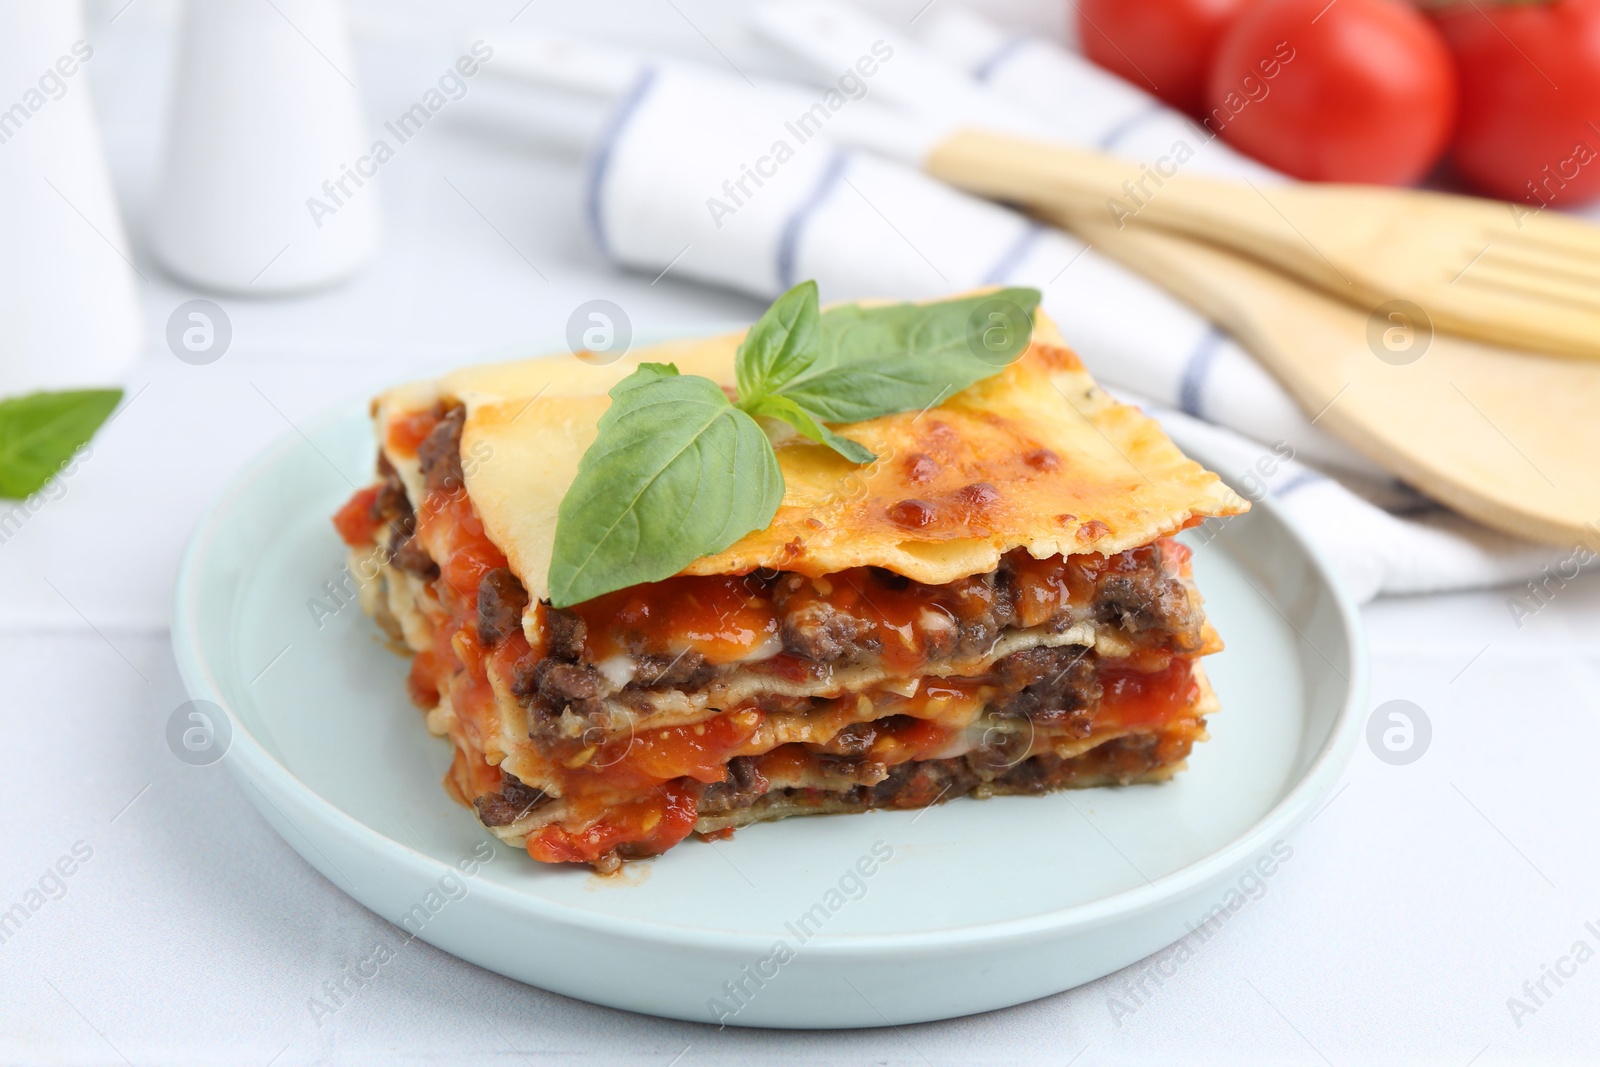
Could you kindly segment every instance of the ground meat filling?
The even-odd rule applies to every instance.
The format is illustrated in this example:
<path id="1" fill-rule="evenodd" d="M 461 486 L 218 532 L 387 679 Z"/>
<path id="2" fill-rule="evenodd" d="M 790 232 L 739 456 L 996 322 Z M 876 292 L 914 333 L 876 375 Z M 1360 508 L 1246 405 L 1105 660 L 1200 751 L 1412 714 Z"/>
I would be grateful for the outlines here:
<path id="1" fill-rule="evenodd" d="M 879 733 L 877 722 L 862 722 L 849 725 L 833 736 L 823 748 L 829 753 L 843 757 L 858 757 L 869 751 Z"/>
<path id="2" fill-rule="evenodd" d="M 1101 699 L 1102 686 L 1098 676 L 1100 660 L 1091 647 L 1070 645 L 1018 651 L 997 661 L 981 680 L 999 689 L 988 704 L 988 714 L 997 719 L 1024 720 L 1078 737 L 1087 737 L 1093 730 L 1092 710 Z M 529 712 L 529 737 L 549 748 L 563 752 L 562 743 L 584 744 L 623 728 L 629 714 L 626 706 L 618 707 L 607 699 L 618 697 L 615 688 L 596 668 L 547 658 L 520 667 L 511 689 Z M 871 768 L 860 768 L 845 762 L 868 751 L 885 725 L 892 724 L 897 717 L 850 724 L 816 750 L 839 759 L 827 763 L 826 771 L 854 779 L 877 773 Z M 765 713 L 804 714 L 825 710 L 832 702 L 826 698 L 770 697 L 754 702 Z"/>
<path id="3" fill-rule="evenodd" d="M 620 690 L 703 690 L 723 672 L 740 668 L 711 666 L 700 654 L 630 646 L 634 672 L 620 688 L 585 662 L 586 623 L 572 612 L 549 608 L 546 613 L 546 659 L 520 667 L 512 690 L 538 713 L 559 714 L 566 706 L 616 695 Z M 1202 646 L 1201 619 L 1185 584 L 1165 569 L 1159 542 L 1114 556 L 1098 575 L 1088 618 L 1135 637 L 1146 635 L 1179 652 L 1196 652 Z M 870 599 L 864 596 L 846 608 L 830 600 L 815 581 L 789 572 L 762 579 L 778 615 L 786 669 L 820 677 L 828 670 L 871 660 L 882 651 Z M 988 653 L 1003 634 L 1024 625 L 1013 567 L 1005 558 L 996 570 L 950 583 L 964 608 L 958 617 L 947 611 L 926 611 L 916 624 L 924 652 L 929 662 L 976 658 Z M 396 567 L 428 581 L 439 576 L 439 567 L 412 538 L 416 518 L 400 478 L 385 458 L 379 457 L 383 484 L 374 506 L 391 528 L 390 553 Z M 418 447 L 417 456 L 427 490 L 454 493 L 465 491 L 460 449 L 466 408 L 456 404 L 439 406 L 439 422 Z M 526 593 L 514 575 L 502 568 L 480 592 L 480 636 L 491 646 L 513 627 L 510 614 L 526 607 Z M 1059 633 L 1074 625 L 1080 613 L 1068 608 L 1043 619 L 1029 618 L 1030 626 Z M 892 590 L 904 590 L 916 584 L 901 576 L 875 569 L 874 578 Z"/>
<path id="4" fill-rule="evenodd" d="M 961 619 L 953 635 L 953 643 L 944 655 L 969 657 L 980 656 L 988 652 L 1004 631 L 1017 626 L 1019 622 L 1016 606 L 1017 599 L 1012 568 L 1003 560 L 996 572 L 964 578 L 964 599 L 976 601 L 984 607 L 974 615 Z M 1071 624 L 1071 614 L 1063 611 L 1045 622 L 1044 628 L 1058 632 Z"/>
<path id="5" fill-rule="evenodd" d="M 583 656 L 585 642 L 587 638 L 587 627 L 582 618 L 568 611 L 551 608 L 546 613 L 546 641 L 547 655 L 552 658 L 575 663 Z"/>
<path id="6" fill-rule="evenodd" d="M 1086 711 L 1100 702 L 1103 690 L 1098 678 L 1098 661 L 1091 649 L 1081 646 L 1060 646 L 1019 651 L 996 662 L 993 672 L 1008 694 L 991 701 L 988 711 L 996 717 L 1023 717 L 1042 725 L 1078 725 L 1077 720 L 1087 727 Z"/>
<path id="7" fill-rule="evenodd" d="M 707 785 L 702 792 L 699 809 L 702 814 L 725 811 L 752 805 L 769 791 L 769 782 L 757 768 L 757 761 L 753 756 L 733 757 L 727 764 L 727 777 L 725 781 Z"/>
<path id="8" fill-rule="evenodd" d="M 960 757 L 909 762 L 890 767 L 880 780 L 839 791 L 798 788 L 759 790 L 723 783 L 707 786 L 702 793 L 698 811 L 701 818 L 715 818 L 744 808 L 825 805 L 831 810 L 864 810 L 880 808 L 918 808 L 972 794 L 1041 794 L 1067 787 L 1132 782 L 1158 769 L 1168 768 L 1188 755 L 1193 739 L 1170 739 L 1149 733 L 1118 737 L 1076 757 L 1064 758 L 1045 753 L 1010 762 L 982 749 Z"/>
<path id="9" fill-rule="evenodd" d="M 486 647 L 492 647 L 521 628 L 522 615 L 530 600 L 523 586 L 508 569 L 503 567 L 493 569 L 484 575 L 478 590 L 478 631 L 480 642 Z"/>
<path id="10" fill-rule="evenodd" d="M 846 666 L 873 658 L 882 650 L 870 597 L 863 596 L 854 611 L 839 606 L 818 588 L 817 583 L 797 574 L 781 574 L 773 588 L 773 604 L 781 619 L 780 634 L 785 652 L 800 659 L 833 667 Z M 979 657 L 986 653 L 1004 631 L 1019 624 L 1012 571 L 1004 561 L 996 571 L 962 579 L 950 585 L 968 609 L 960 618 L 946 611 L 928 611 L 917 622 L 918 634 L 929 661 Z M 899 593 L 916 585 L 909 578 L 876 568 L 873 577 L 889 589 Z M 1066 612 L 1046 622 L 1046 628 L 1058 631 L 1071 624 Z"/>
<path id="11" fill-rule="evenodd" d="M 691 692 L 705 688 L 719 672 L 698 653 L 689 650 L 672 657 L 645 653 L 633 657 L 634 674 L 628 684 L 620 688 L 593 666 L 582 661 L 587 630 L 584 621 L 573 613 L 557 609 L 545 610 L 546 656 L 533 662 L 519 663 L 510 688 L 530 713 L 530 737 L 545 742 L 587 735 L 595 727 L 605 731 L 615 724 L 616 712 L 605 703 L 605 698 L 664 689 L 676 689 Z"/>
<path id="12" fill-rule="evenodd" d="M 1186 652 L 1198 651 L 1202 643 L 1199 614 L 1193 609 L 1187 589 L 1179 582 L 1166 576 L 1161 566 L 1161 546 L 1152 545 L 1125 553 L 1101 575 L 1096 591 L 1096 621 L 1119 625 L 1123 630 L 1135 634 L 1154 632 L 1169 636 L 1175 651 Z"/>
<path id="13" fill-rule="evenodd" d="M 416 516 L 400 475 L 385 455 L 379 453 L 378 472 L 382 481 L 372 507 L 372 517 L 389 530 L 387 544 L 388 558 L 396 567 L 425 581 L 430 581 L 439 576 L 440 569 L 414 539 Z"/>
<path id="14" fill-rule="evenodd" d="M 438 423 L 417 448 L 417 456 L 426 491 L 441 491 L 452 495 L 465 490 L 464 476 L 460 453 L 461 438 L 466 412 L 464 406 L 457 404 L 447 409 Z"/>
<path id="15" fill-rule="evenodd" d="M 563 741 L 581 740 L 588 736 L 604 736 L 616 726 L 618 717 L 601 697 L 613 693 L 614 687 L 594 667 L 558 660 L 548 656 L 531 663 L 521 662 L 517 667 L 510 689 L 528 712 L 530 738 L 547 748 L 558 746 Z"/>
<path id="16" fill-rule="evenodd" d="M 780 634 L 785 652 L 804 659 L 827 663 L 859 658 L 881 650 L 874 621 L 848 613 L 818 595 L 810 581 L 797 574 L 787 574 L 778 581 L 774 590 L 774 605 L 781 617 Z"/>
<path id="17" fill-rule="evenodd" d="M 587 624 L 573 612 L 550 608 L 546 613 L 546 660 L 567 666 L 528 664 L 513 689 L 521 696 L 543 700 L 546 711 L 558 714 L 565 704 L 614 696 L 627 690 L 680 689 L 689 692 L 702 690 L 724 672 L 739 669 L 765 670 L 765 665 L 714 667 L 693 651 L 670 655 L 640 647 L 630 648 L 634 668 L 631 680 L 615 685 L 585 660 Z M 1201 620 L 1184 582 L 1166 573 L 1159 544 L 1123 553 L 1100 573 L 1088 617 L 1133 636 L 1145 635 L 1179 652 L 1196 652 L 1202 645 Z M 844 608 L 827 597 L 812 580 L 796 574 L 781 574 L 771 585 L 772 602 L 778 614 L 787 667 L 822 678 L 828 669 L 870 661 L 881 652 L 878 626 L 866 597 Z M 964 618 L 929 610 L 916 622 L 928 662 L 979 658 L 990 652 L 1002 635 L 1021 626 L 1014 573 L 1004 561 L 996 571 L 960 580 L 960 601 L 967 606 Z M 1034 699 L 1067 712 L 1093 703 L 1099 695 L 1079 671 L 1051 684 L 1087 693 L 1066 708 L 1039 691 Z M 1069 666 L 1062 656 L 1082 656 L 1042 648 L 1038 677 L 1053 677 Z M 1077 621 L 1078 611 L 1068 608 L 1035 625 L 1046 632 L 1062 633 Z M 910 580 L 885 572 L 878 578 L 891 588 L 912 586 Z M 1013 663 L 1013 673 L 1034 669 L 1035 662 Z"/>
<path id="18" fill-rule="evenodd" d="M 381 480 L 378 494 L 374 499 L 372 507 L 372 518 L 389 526 L 402 525 L 408 527 L 415 522 L 415 513 L 400 476 L 385 454 L 379 452 L 377 472 Z"/>
<path id="19" fill-rule="evenodd" d="M 432 581 L 440 575 L 440 570 L 423 548 L 416 543 L 414 536 L 408 534 L 391 541 L 391 560 L 397 568 L 425 581 Z"/>
<path id="20" fill-rule="evenodd" d="M 424 581 L 433 581 L 441 573 L 438 565 L 415 539 L 416 512 L 399 473 L 380 451 L 377 470 L 382 481 L 373 505 L 373 515 L 387 526 L 390 532 L 387 547 L 389 559 L 395 567 Z M 465 407 L 457 405 L 437 407 L 440 421 L 418 447 L 417 455 L 426 490 L 453 493 L 465 490 L 460 455 L 460 439 L 465 417 Z"/>
<path id="21" fill-rule="evenodd" d="M 473 800 L 481 822 L 489 828 L 510 825 L 552 799 L 540 790 L 527 785 L 511 774 L 502 770 L 502 786 L 499 793 L 481 795 Z"/>
<path id="22" fill-rule="evenodd" d="M 646 654 L 635 658 L 635 674 L 629 686 L 649 689 L 672 688 L 693 691 L 703 688 L 715 678 L 718 672 L 702 655 L 691 650 L 686 650 L 674 657 Z"/>

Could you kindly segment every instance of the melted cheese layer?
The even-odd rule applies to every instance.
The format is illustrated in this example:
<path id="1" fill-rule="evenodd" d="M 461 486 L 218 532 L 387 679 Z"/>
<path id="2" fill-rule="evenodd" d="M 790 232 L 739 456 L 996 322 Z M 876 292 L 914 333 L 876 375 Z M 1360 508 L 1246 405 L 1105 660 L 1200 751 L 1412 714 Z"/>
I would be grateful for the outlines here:
<path id="1" fill-rule="evenodd" d="M 842 431 L 878 454 L 876 463 L 854 466 L 827 448 L 794 435 L 776 446 L 786 485 L 784 500 L 770 525 L 685 568 L 688 574 L 740 574 L 767 567 L 818 576 L 870 564 L 934 586 L 994 569 L 1005 552 L 1020 546 L 1037 558 L 1082 553 L 1114 554 L 1176 532 L 1200 517 L 1239 513 L 1249 506 L 1212 474 L 1182 454 L 1152 419 L 1101 392 L 1042 312 L 1029 350 L 1004 370 L 925 411 L 896 414 L 845 426 Z M 732 385 L 735 353 L 742 333 L 648 348 L 617 364 L 596 367 L 569 356 L 484 365 L 390 391 L 374 404 L 380 440 L 388 442 L 387 424 L 446 399 L 467 406 L 461 453 L 469 496 L 487 531 L 535 602 L 546 597 L 557 509 L 610 401 L 605 393 L 642 361 L 675 362 L 681 370 Z M 389 454 L 416 500 L 423 495 L 413 455 Z"/>

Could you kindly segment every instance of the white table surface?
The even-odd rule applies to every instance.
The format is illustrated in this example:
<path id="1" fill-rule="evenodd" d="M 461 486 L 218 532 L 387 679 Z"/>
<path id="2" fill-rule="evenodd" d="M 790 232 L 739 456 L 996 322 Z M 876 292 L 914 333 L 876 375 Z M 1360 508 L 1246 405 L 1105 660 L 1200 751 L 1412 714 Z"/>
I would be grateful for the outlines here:
<path id="1" fill-rule="evenodd" d="M 303 418 L 394 378 L 507 343 L 560 336 L 572 307 L 595 296 L 623 304 L 639 331 L 666 332 L 759 311 L 742 297 L 620 273 L 599 259 L 579 223 L 577 164 L 457 123 L 431 128 L 380 179 L 390 228 L 380 260 L 348 286 L 316 296 L 275 302 L 220 299 L 235 326 L 231 351 L 207 368 L 180 363 L 160 340 L 171 309 L 194 295 L 149 262 L 141 226 L 157 156 L 169 34 L 158 2 L 95 31 L 95 93 L 140 267 L 151 349 L 129 381 L 136 399 L 95 443 L 93 456 L 0 552 L 0 669 L 8 679 L 6 773 L 0 776 L 0 911 L 21 899 L 62 855 L 93 854 L 0 950 L 0 1062 L 47 1063 L 884 1063 L 1593 1063 L 1600 1024 L 1600 962 L 1588 960 L 1518 1021 L 1506 1003 L 1581 940 L 1600 950 L 1600 860 L 1594 827 L 1600 799 L 1593 754 L 1600 745 L 1600 577 L 1586 575 L 1518 628 L 1502 591 L 1378 602 L 1365 609 L 1374 664 L 1373 704 L 1404 697 L 1426 709 L 1434 739 L 1420 761 L 1396 768 L 1361 748 L 1337 796 L 1293 842 L 1294 856 L 1214 939 L 1137 1003 L 1126 993 L 1139 967 L 1036 1003 L 963 1020 L 878 1031 L 802 1033 L 729 1030 L 629 1015 L 523 986 L 418 943 L 320 1027 L 306 1004 L 341 969 L 402 936 L 314 872 L 259 818 L 221 765 L 195 769 L 172 758 L 162 735 L 167 716 L 183 700 L 166 634 L 170 588 L 182 542 L 199 511 L 240 463 Z M 379 114 L 440 68 L 430 51 L 364 45 L 359 54 L 367 99 Z"/>

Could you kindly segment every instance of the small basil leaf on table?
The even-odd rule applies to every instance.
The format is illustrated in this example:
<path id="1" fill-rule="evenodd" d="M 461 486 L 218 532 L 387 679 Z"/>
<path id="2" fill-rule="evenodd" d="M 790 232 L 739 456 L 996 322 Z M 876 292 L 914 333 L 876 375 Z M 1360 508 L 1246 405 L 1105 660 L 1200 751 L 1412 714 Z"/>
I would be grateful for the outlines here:
<path id="1" fill-rule="evenodd" d="M 674 365 L 645 363 L 610 391 L 612 403 L 599 421 L 597 438 L 581 459 L 576 478 L 560 504 L 549 575 L 551 604 L 563 608 L 630 585 L 668 578 L 700 557 L 722 551 L 748 532 L 767 527 L 783 497 L 783 480 L 772 445 L 752 417 L 734 406 L 716 383 L 703 377 L 680 375 Z"/>
<path id="2" fill-rule="evenodd" d="M 845 458 L 856 464 L 872 463 L 876 458 L 875 454 L 857 442 L 836 434 L 818 421 L 808 412 L 786 396 L 764 396 L 752 403 L 741 402 L 740 407 L 753 415 L 765 416 L 782 420 L 810 439 L 826 445 Z"/>
<path id="3" fill-rule="evenodd" d="M 748 402 L 782 391 L 785 384 L 813 364 L 820 351 L 820 315 L 816 282 L 808 280 L 793 287 L 777 299 L 748 332 L 736 355 L 736 382 L 741 400 Z"/>
<path id="4" fill-rule="evenodd" d="M 79 448 L 87 442 L 110 415 L 123 395 L 121 389 L 89 389 L 54 392 L 41 392 L 0 401 L 0 497 L 21 499 L 41 488 Z"/>
<path id="5" fill-rule="evenodd" d="M 832 423 L 855 422 L 887 414 L 930 407 L 982 379 L 996 374 L 1026 349 L 1031 337 L 1031 315 L 1041 296 L 1035 289 L 1010 288 L 956 300 L 922 304 L 898 304 L 875 307 L 844 306 L 821 313 L 822 350 L 814 363 L 784 383 L 780 392 L 820 420 Z"/>

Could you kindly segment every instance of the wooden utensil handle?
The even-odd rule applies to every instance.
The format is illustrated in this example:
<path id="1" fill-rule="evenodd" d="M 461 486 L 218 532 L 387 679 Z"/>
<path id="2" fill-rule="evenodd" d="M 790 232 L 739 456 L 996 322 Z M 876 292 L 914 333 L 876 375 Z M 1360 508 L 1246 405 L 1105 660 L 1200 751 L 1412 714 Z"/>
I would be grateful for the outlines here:
<path id="1" fill-rule="evenodd" d="M 923 164 L 928 173 L 965 190 L 994 199 L 1020 203 L 1042 211 L 1066 211 L 1079 218 L 1123 228 L 1131 224 L 1155 226 L 1231 246 L 1269 260 L 1289 263 L 1305 258 L 1295 243 L 1301 239 L 1257 189 L 1248 184 L 1191 175 L 1181 172 L 1187 157 L 1180 152 L 1151 164 L 985 130 L 965 128 L 944 139 L 930 151 Z M 1349 284 L 1330 267 L 1327 283 Z"/>
<path id="2" fill-rule="evenodd" d="M 1567 547 L 1593 542 L 1595 516 L 1600 514 L 1600 485 L 1591 458 L 1600 453 L 1600 376 L 1590 364 L 1495 348 L 1441 333 L 1430 337 L 1414 361 L 1392 362 L 1377 354 L 1364 313 L 1245 257 L 1159 228 L 1128 226 L 1120 230 L 1107 223 L 1055 215 L 1084 240 L 1159 284 L 1224 328 L 1276 378 L 1316 424 L 1422 492 L 1488 526 L 1519 537 Z"/>
<path id="3" fill-rule="evenodd" d="M 1157 230 L 1132 228 L 1118 229 L 1097 213 L 1042 212 L 1041 216 L 1080 236 L 1084 241 L 1151 280 L 1242 341 L 1251 331 L 1251 286 L 1216 285 L 1219 260 L 1206 249 Z"/>

